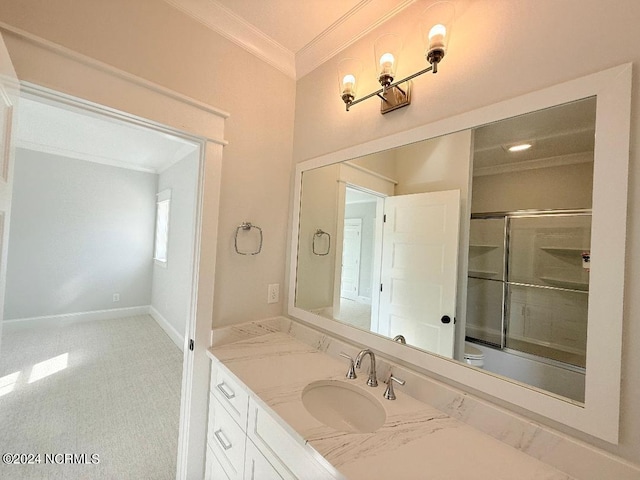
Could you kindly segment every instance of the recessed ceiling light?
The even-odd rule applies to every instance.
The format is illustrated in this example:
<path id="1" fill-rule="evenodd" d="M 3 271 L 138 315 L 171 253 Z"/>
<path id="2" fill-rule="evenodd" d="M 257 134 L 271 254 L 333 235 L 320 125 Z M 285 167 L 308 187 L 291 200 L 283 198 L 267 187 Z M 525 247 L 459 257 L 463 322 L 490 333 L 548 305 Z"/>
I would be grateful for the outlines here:
<path id="1" fill-rule="evenodd" d="M 533 144 L 529 143 L 525 143 L 521 144 L 513 145 L 507 148 L 511 152 L 518 152 L 527 150 L 531 148 Z"/>

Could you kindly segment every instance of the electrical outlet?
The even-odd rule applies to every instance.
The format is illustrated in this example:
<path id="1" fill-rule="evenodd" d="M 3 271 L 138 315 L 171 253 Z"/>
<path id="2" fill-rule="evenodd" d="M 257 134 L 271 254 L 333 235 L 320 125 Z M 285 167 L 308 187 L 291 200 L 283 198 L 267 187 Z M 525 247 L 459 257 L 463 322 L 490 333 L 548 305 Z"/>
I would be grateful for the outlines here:
<path id="1" fill-rule="evenodd" d="M 113 296 L 113 302 L 119 302 L 120 300 L 120 294 L 118 293 L 114 293 Z"/>
<path id="2" fill-rule="evenodd" d="M 279 300 L 279 284 L 269 284 L 268 287 L 268 294 L 267 303 L 270 304 L 277 303 Z"/>

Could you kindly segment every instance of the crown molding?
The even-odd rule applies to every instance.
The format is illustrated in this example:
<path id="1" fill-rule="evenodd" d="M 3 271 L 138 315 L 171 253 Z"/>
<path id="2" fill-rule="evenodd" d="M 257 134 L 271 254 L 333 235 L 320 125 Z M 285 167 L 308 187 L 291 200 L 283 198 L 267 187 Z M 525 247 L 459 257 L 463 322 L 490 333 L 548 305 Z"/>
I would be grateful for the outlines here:
<path id="1" fill-rule="evenodd" d="M 194 147 L 190 145 L 184 145 L 167 160 L 156 167 L 144 167 L 138 164 L 121 160 L 116 158 L 75 150 L 69 148 L 50 145 L 17 138 L 16 141 L 16 147 L 21 149 L 34 151 L 42 153 L 60 156 L 120 168 L 147 173 L 157 174 L 161 174 L 194 152 Z"/>
<path id="2" fill-rule="evenodd" d="M 475 168 L 473 172 L 473 176 L 483 176 L 517 172 L 545 168 L 555 167 L 585 163 L 593 163 L 593 152 L 580 152 L 572 154 L 525 161 L 484 167 Z"/>
<path id="3" fill-rule="evenodd" d="M 296 78 L 295 59 L 295 54 L 278 43 L 248 22 L 225 7 L 213 0 L 163 0 L 168 4 L 181 11 L 259 58 L 294 79 Z"/>
<path id="4" fill-rule="evenodd" d="M 113 158 L 84 152 L 76 151 L 71 149 L 33 142 L 18 138 L 16 142 L 16 147 L 21 149 L 30 150 L 42 153 L 76 159 L 109 166 L 148 173 L 157 174 L 158 172 L 156 169 L 143 167 L 138 165 Z"/>
<path id="5" fill-rule="evenodd" d="M 296 53 L 296 73 L 298 79 L 306 75 L 395 16 L 413 4 L 416 0 L 366 0 L 361 2 L 343 16 L 312 41 Z"/>
<path id="6" fill-rule="evenodd" d="M 169 4 L 282 72 L 295 80 L 304 76 L 415 2 L 417 0 L 362 0 L 308 44 L 296 53 L 289 50 L 236 14 L 214 0 L 163 0 Z"/>

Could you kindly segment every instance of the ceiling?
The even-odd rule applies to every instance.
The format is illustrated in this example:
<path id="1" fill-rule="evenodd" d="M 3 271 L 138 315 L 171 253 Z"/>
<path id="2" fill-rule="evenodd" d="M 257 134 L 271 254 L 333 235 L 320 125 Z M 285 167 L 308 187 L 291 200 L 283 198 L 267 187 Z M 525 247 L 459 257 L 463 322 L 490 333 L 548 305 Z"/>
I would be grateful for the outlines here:
<path id="1" fill-rule="evenodd" d="M 373 29 L 394 16 L 417 0 L 164 0 L 167 2 L 293 78 L 301 78 Z"/>
<path id="2" fill-rule="evenodd" d="M 265 34 L 290 51 L 296 53 L 301 50 L 346 15 L 350 11 L 363 3 L 371 3 L 357 0 L 225 0 L 216 0 L 222 5 L 257 28 Z"/>
<path id="3" fill-rule="evenodd" d="M 25 97 L 21 97 L 18 118 L 16 139 L 17 147 L 129 169 L 153 173 L 159 173 L 180 160 L 198 148 L 195 144 L 179 138 L 139 126 L 78 110 L 49 104 Z"/>

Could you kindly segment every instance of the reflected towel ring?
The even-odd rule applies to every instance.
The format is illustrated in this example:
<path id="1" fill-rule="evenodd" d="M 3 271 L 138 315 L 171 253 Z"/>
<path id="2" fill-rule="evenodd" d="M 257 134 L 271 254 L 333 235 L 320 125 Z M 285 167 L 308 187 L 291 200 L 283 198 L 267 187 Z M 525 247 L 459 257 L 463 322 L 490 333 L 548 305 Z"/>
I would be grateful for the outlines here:
<path id="1" fill-rule="evenodd" d="M 244 222 L 236 228 L 234 242 L 235 250 L 237 254 L 244 255 L 256 255 L 260 253 L 262 248 L 263 242 L 263 233 L 261 228 L 257 226 L 253 225 L 249 222 Z M 259 233 L 259 244 L 257 250 L 252 252 L 245 252 L 239 251 L 238 246 L 238 235 L 241 230 L 249 232 L 252 229 L 257 229 Z"/>
<path id="2" fill-rule="evenodd" d="M 321 256 L 325 256 L 329 254 L 331 245 L 331 237 L 329 233 L 325 232 L 321 229 L 317 229 L 313 237 L 312 248 L 312 250 L 315 255 Z M 316 238 L 321 238 L 325 235 L 326 235 L 328 239 L 328 243 L 327 248 L 325 253 L 319 253 L 316 249 Z"/>

